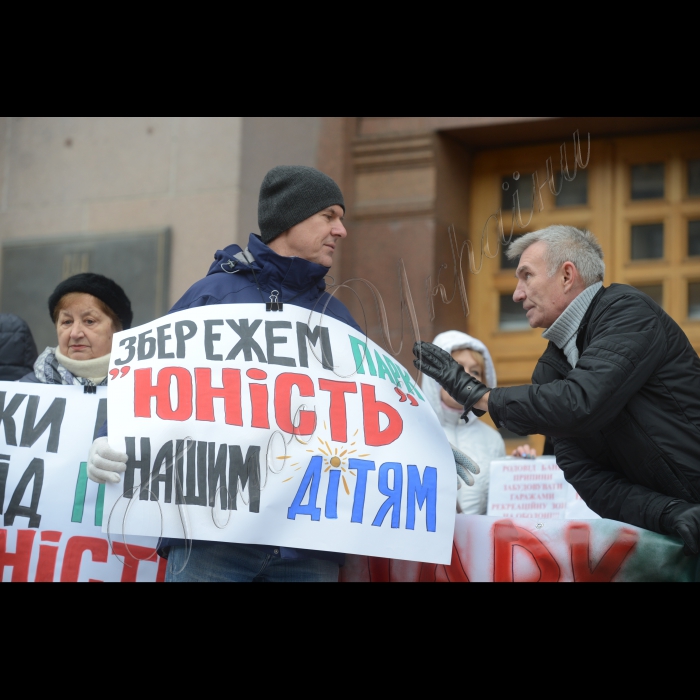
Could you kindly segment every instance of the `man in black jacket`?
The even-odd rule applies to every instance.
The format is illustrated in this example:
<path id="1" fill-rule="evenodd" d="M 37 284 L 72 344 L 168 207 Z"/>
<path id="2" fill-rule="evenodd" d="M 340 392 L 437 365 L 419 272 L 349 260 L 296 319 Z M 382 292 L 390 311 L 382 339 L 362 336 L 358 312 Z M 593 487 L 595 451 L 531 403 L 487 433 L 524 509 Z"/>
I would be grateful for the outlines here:
<path id="1" fill-rule="evenodd" d="M 550 342 L 533 375 L 533 385 L 490 390 L 469 376 L 448 354 L 426 343 L 416 344 L 416 366 L 441 384 L 453 398 L 480 416 L 488 410 L 495 423 L 518 434 L 544 434 L 552 438 L 559 466 L 590 508 L 601 516 L 664 534 L 681 536 L 687 555 L 700 553 L 700 359 L 680 327 L 648 297 L 628 285 L 602 286 L 605 270 L 602 250 L 592 234 L 570 227 L 556 226 L 521 237 L 508 248 L 509 259 L 520 258 L 514 300 L 523 304 L 532 328 L 546 328 L 544 335 Z"/>

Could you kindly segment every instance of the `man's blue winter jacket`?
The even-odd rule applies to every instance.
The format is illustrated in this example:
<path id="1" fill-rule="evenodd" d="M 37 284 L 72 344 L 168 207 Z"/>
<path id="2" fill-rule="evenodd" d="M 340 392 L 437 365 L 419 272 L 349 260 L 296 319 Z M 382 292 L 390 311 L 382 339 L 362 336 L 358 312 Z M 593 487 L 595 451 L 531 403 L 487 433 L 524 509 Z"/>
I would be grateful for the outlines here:
<path id="1" fill-rule="evenodd" d="M 210 305 L 256 303 L 269 303 L 272 291 L 279 291 L 279 301 L 322 313 L 323 312 L 363 333 L 345 306 L 333 297 L 326 307 L 330 295 L 325 292 L 326 284 L 324 279 L 330 269 L 300 258 L 282 257 L 264 244 L 258 236 L 251 234 L 248 249 L 244 252 L 237 244 L 218 251 L 206 277 L 192 286 L 175 305 L 170 313 Z M 344 555 L 279 548 L 283 558 L 314 558 L 329 559 L 342 563 Z M 175 541 L 163 542 L 163 548 L 173 545 Z M 99 435 L 106 436 L 106 424 Z M 267 551 L 275 548 L 263 547 Z"/>
<path id="2" fill-rule="evenodd" d="M 252 303 L 266 303 L 270 301 L 271 291 L 279 291 L 279 302 L 288 303 L 322 313 L 327 300 L 325 278 L 330 269 L 299 258 L 289 258 L 280 256 L 262 242 L 258 236 L 251 235 L 246 254 L 237 244 L 218 251 L 206 277 L 191 287 L 169 313 L 210 305 Z M 328 305 L 326 313 L 362 332 L 344 305 L 333 297 Z M 249 264 L 246 259 L 255 261 Z"/>

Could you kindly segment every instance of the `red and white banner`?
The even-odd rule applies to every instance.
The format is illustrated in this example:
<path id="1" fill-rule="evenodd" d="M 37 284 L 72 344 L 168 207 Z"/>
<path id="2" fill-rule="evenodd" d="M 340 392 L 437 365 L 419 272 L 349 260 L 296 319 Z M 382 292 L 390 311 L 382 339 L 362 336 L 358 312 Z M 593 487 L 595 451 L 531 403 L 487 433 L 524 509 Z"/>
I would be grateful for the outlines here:
<path id="1" fill-rule="evenodd" d="M 2 582 L 153 582 L 165 579 L 165 562 L 155 554 L 156 539 L 129 537 L 127 545 L 123 540 L 119 524 L 115 523 L 111 530 L 115 535 L 111 544 L 102 532 L 102 524 L 109 516 L 104 507 L 104 489 L 87 479 L 87 458 L 94 434 L 107 416 L 107 390 L 99 387 L 97 395 L 84 395 L 83 388 L 0 382 L 0 561 L 0 574 Z"/>
<path id="2" fill-rule="evenodd" d="M 408 582 L 473 583 L 480 582 L 553 583 L 576 582 L 695 582 L 700 559 L 684 557 L 682 542 L 621 523 L 606 520 L 572 521 L 550 520 L 542 522 L 535 519 L 514 520 L 458 515 L 451 564 L 446 566 L 364 557 L 348 557 L 345 568 L 341 570 L 341 582 Z"/>
<path id="3" fill-rule="evenodd" d="M 106 392 L 101 388 L 96 396 L 84 395 L 82 388 L 0 383 L 0 570 L 3 582 L 150 582 L 164 580 L 166 563 L 155 556 L 156 539 L 130 537 L 126 546 L 121 537 L 122 522 L 113 517 L 110 529 L 114 540 L 111 545 L 100 529 L 111 515 L 104 505 L 104 489 L 87 480 L 87 457 L 94 433 L 106 415 Z M 349 556 L 340 580 L 347 582 L 564 582 L 695 581 L 699 558 L 685 558 L 681 541 L 608 520 L 505 519 L 458 515 L 449 565 Z M 513 483 L 540 483 L 536 480 L 520 480 Z M 519 476 L 529 472 L 511 472 Z"/>

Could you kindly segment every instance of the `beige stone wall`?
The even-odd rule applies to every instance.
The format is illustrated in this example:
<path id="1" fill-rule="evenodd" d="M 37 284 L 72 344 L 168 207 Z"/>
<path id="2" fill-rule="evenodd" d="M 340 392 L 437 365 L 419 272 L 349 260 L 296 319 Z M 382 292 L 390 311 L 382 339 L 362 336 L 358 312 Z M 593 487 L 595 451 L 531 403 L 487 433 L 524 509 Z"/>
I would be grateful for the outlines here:
<path id="1" fill-rule="evenodd" d="M 258 203 L 260 187 L 264 177 L 269 170 L 280 165 L 302 165 L 316 167 L 322 117 L 243 117 L 241 163 L 241 201 L 239 219 L 239 230 L 246 241 L 249 234 L 258 231 Z"/>
<path id="2" fill-rule="evenodd" d="M 59 236 L 169 228 L 173 229 L 170 298 L 173 304 L 187 288 L 205 274 L 216 250 L 237 241 L 241 182 L 241 153 L 242 117 L 0 117 L 0 241 L 38 239 Z"/>

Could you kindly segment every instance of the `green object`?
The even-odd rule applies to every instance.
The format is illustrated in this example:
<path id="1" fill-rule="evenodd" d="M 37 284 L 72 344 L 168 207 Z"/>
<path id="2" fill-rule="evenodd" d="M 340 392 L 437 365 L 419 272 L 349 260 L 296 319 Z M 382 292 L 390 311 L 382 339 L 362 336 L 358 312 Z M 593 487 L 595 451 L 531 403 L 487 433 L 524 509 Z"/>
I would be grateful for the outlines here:
<path id="1" fill-rule="evenodd" d="M 72 517 L 71 521 L 74 523 L 82 523 L 84 515 L 85 503 L 87 492 L 88 481 L 87 468 L 87 463 L 81 463 L 76 488 Z M 102 528 L 103 519 L 105 494 L 105 485 L 100 485 L 98 491 L 95 512 L 95 526 Z"/>
<path id="2" fill-rule="evenodd" d="M 99 486 L 97 499 L 95 513 L 95 526 L 101 528 L 103 521 L 104 504 L 105 496 L 105 485 L 103 484 Z"/>
<path id="3" fill-rule="evenodd" d="M 77 482 L 73 508 L 72 521 L 74 523 L 82 523 L 84 512 L 84 508 L 88 482 L 87 469 L 87 463 L 81 463 Z"/>
<path id="4" fill-rule="evenodd" d="M 366 343 L 352 336 L 349 336 L 352 350 L 355 361 L 357 374 L 365 375 L 364 363 L 365 359 L 371 376 L 377 377 L 377 373 L 373 362 L 371 354 L 367 347 Z"/>

